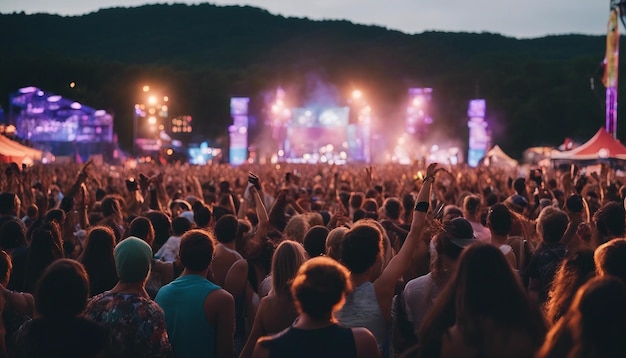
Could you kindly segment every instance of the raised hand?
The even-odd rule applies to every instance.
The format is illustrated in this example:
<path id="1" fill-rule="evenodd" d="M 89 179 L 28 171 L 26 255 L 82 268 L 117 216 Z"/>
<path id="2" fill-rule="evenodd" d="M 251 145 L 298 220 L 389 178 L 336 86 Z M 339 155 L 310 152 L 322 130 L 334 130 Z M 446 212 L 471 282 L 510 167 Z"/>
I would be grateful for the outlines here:
<path id="1" fill-rule="evenodd" d="M 434 162 L 427 167 L 426 173 L 426 177 L 423 179 L 425 180 L 429 178 L 432 178 L 434 182 L 434 179 L 435 175 L 439 172 L 445 170 L 444 168 L 440 167 L 438 169 L 438 163 Z"/>

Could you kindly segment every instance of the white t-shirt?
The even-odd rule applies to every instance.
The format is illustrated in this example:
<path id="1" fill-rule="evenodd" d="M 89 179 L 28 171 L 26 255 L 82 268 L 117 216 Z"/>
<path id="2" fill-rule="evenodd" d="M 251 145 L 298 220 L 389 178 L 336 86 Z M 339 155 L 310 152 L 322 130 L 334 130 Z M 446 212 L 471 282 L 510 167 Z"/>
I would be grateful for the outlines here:
<path id="1" fill-rule="evenodd" d="M 163 246 L 161 247 L 155 255 L 156 258 L 164 262 L 174 262 L 179 252 L 180 247 L 181 237 L 179 236 L 170 236 Z"/>
<path id="2" fill-rule="evenodd" d="M 415 278 L 407 283 L 402 294 L 403 298 L 405 311 L 408 320 L 413 323 L 415 332 L 417 332 L 423 320 L 427 313 L 433 305 L 439 293 L 439 289 L 433 279 L 431 273 Z"/>

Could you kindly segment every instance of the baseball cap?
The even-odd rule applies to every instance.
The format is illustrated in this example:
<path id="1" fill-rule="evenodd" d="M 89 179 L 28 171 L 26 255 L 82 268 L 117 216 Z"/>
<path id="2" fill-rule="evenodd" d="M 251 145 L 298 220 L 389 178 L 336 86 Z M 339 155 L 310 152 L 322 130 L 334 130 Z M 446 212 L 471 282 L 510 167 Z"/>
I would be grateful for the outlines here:
<path id="1" fill-rule="evenodd" d="M 476 238 L 474 235 L 474 231 L 469 221 L 464 218 L 457 218 L 450 220 L 443 223 L 443 230 L 452 236 L 451 242 L 458 247 L 463 248 L 476 242 Z"/>

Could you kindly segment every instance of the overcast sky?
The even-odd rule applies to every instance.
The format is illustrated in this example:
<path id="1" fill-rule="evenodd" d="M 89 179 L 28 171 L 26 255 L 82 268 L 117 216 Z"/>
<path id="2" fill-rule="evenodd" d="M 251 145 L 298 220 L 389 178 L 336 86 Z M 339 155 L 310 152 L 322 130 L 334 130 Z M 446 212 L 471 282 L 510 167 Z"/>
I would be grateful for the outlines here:
<path id="1" fill-rule="evenodd" d="M 273 13 L 287 16 L 306 17 L 313 19 L 344 19 L 363 24 L 373 24 L 410 33 L 417 33 L 430 30 L 473 32 L 492 32 L 517 37 L 538 37 L 551 34 L 577 33 L 586 34 L 604 34 L 609 12 L 609 0 L 412 0 L 248 0 L 244 1 L 226 0 L 217 0 L 212 3 L 223 5 L 251 5 L 266 9 Z M 22 12 L 31 13 L 44 12 L 65 15 L 78 15 L 110 7 L 131 7 L 158 1 L 134 0 L 0 0 L 0 13 Z M 197 3 L 198 1 L 179 1 L 175 2 Z"/>

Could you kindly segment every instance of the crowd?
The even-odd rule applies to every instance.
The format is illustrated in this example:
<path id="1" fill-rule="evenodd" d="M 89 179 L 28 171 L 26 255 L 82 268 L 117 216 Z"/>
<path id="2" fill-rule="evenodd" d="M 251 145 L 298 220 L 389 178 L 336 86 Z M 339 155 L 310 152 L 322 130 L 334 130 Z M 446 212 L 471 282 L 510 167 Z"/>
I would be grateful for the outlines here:
<path id="1" fill-rule="evenodd" d="M 526 175 L 506 168 L 429 165 L 336 166 L 271 164 L 236 167 L 144 164 L 133 168 L 88 162 L 83 165 L 3 165 L 0 180 L 0 357 L 520 357 L 622 357 L 626 351 L 626 298 L 625 179 L 604 164 L 598 173 L 585 173 L 574 165 L 569 170 L 537 169 Z"/>

